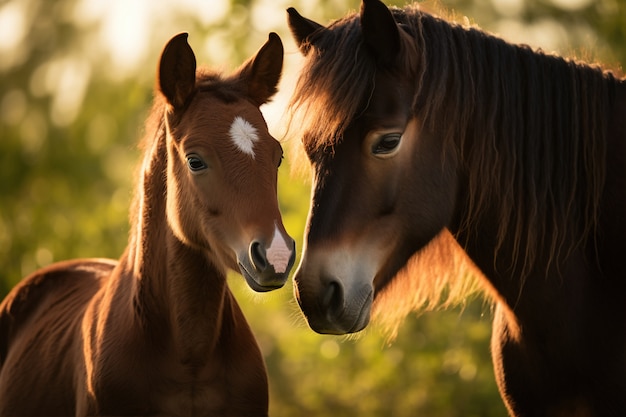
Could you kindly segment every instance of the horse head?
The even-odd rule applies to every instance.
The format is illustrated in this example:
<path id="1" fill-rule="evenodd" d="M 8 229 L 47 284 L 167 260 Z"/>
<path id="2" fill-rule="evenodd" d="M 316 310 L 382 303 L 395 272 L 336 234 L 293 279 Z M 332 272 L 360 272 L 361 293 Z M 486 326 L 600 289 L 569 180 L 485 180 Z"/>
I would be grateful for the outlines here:
<path id="1" fill-rule="evenodd" d="M 157 86 L 166 103 L 165 127 L 167 138 L 167 219 L 176 237 L 185 244 L 211 255 L 213 263 L 241 272 L 251 288 L 257 291 L 269 291 L 283 286 L 295 259 L 295 244 L 283 226 L 277 198 L 277 171 L 283 155 L 280 143 L 271 136 L 259 108 L 275 94 L 282 68 L 283 50 L 281 39 L 273 32 L 263 47 L 237 70 L 226 78 L 196 70 L 195 56 L 187 41 L 187 34 L 183 33 L 171 39 L 162 52 L 157 78 Z"/>
<path id="2" fill-rule="evenodd" d="M 311 327 L 317 332 L 342 334 L 361 330 L 368 324 L 373 301 L 415 254 L 444 228 L 453 215 L 456 187 L 456 170 L 453 151 L 444 157 L 444 144 L 433 130 L 413 110 L 419 72 L 414 58 L 415 42 L 384 4 L 376 0 L 364 0 L 360 13 L 337 21 L 326 27 L 303 17 L 293 8 L 288 10 L 289 25 L 295 40 L 306 59 L 292 104 L 297 111 L 304 112 L 303 145 L 313 169 L 313 190 L 302 260 L 294 277 L 296 297 Z M 314 114 L 325 122 L 316 124 L 305 115 Z"/>

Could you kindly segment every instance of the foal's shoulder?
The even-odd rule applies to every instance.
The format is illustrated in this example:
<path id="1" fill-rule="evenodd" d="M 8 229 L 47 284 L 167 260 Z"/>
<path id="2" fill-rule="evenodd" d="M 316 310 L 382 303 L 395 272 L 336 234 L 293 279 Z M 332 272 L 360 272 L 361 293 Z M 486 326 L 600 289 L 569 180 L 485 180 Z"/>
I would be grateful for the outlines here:
<path id="1" fill-rule="evenodd" d="M 15 286 L 0 304 L 0 367 L 4 359 L 8 342 L 13 332 L 38 311 L 42 309 L 47 309 L 46 305 L 64 302 L 77 305 L 87 301 L 98 289 L 104 279 L 110 275 L 117 262 L 106 259 L 79 259 L 55 263 L 36 271 L 25 278 Z"/>
<path id="2" fill-rule="evenodd" d="M 52 293 L 65 291 L 65 287 L 76 289 L 90 287 L 109 274 L 118 262 L 106 259 L 79 259 L 59 262 L 50 265 L 36 271 L 22 280 L 7 296 L 0 305 L 0 314 L 8 313 L 14 315 L 28 314 L 29 310 L 37 306 L 42 298 Z"/>

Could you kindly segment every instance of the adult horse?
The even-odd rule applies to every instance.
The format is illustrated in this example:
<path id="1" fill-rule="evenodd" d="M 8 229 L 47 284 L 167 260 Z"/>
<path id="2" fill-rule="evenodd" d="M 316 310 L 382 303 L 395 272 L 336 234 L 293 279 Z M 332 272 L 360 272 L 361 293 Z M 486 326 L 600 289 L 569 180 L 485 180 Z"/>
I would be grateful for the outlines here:
<path id="1" fill-rule="evenodd" d="M 498 386 L 511 416 L 626 416 L 626 135 L 626 83 L 601 68 L 507 43 L 476 28 L 466 28 L 410 7 L 390 10 L 378 0 L 363 0 L 361 11 L 324 26 L 303 17 L 293 8 L 288 9 L 289 28 L 306 59 L 291 104 L 302 130 L 303 146 L 313 168 L 313 191 L 302 260 L 295 277 L 297 299 L 312 329 L 321 333 L 342 334 L 362 330 L 368 323 L 373 302 L 382 315 L 434 303 L 445 294 L 462 294 L 468 280 L 460 246 L 482 273 L 482 281 L 495 300 L 492 352 Z"/>
<path id="2" fill-rule="evenodd" d="M 268 382 L 263 358 L 245 318 L 226 284 L 227 269 L 239 270 L 254 291 L 267 291 L 282 287 L 294 260 L 294 241 L 284 232 L 276 195 L 277 169 L 283 156 L 280 144 L 269 134 L 259 107 L 275 93 L 282 69 L 283 48 L 280 38 L 274 33 L 258 53 L 233 74 L 225 76 L 206 70 L 196 70 L 196 60 L 185 33 L 173 37 L 163 50 L 158 71 L 156 96 L 143 143 L 145 151 L 132 211 L 129 243 L 119 262 L 99 259 L 76 260 L 54 264 L 31 275 L 14 288 L 0 306 L 0 415 L 159 415 L 266 416 L 268 411 Z"/>

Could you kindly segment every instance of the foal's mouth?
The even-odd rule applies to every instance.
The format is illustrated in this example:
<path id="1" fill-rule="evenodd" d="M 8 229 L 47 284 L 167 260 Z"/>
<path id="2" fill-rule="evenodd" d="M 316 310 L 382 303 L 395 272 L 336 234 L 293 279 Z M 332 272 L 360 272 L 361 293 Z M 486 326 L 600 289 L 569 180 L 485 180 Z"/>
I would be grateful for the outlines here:
<path id="1" fill-rule="evenodd" d="M 246 266 L 242 262 L 238 262 L 239 269 L 242 275 L 245 279 L 249 287 L 253 290 L 257 292 L 267 292 L 281 288 L 284 286 L 288 273 L 280 274 L 272 274 L 272 278 L 269 282 L 265 283 L 258 281 L 267 279 L 267 277 L 261 277 L 258 273 L 254 272 L 250 272 Z"/>

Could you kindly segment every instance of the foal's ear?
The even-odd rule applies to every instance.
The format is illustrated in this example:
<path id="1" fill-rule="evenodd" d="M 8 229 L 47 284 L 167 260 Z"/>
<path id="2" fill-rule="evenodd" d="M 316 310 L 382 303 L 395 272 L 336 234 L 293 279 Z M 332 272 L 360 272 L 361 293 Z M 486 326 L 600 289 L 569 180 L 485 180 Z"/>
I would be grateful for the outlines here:
<path id="1" fill-rule="evenodd" d="M 165 46 L 161 55 L 157 78 L 157 87 L 163 94 L 169 103 L 176 109 L 182 109 L 186 104 L 195 87 L 196 59 L 192 50 L 187 41 L 188 33 L 180 33 L 172 38 Z"/>
<path id="2" fill-rule="evenodd" d="M 272 32 L 269 35 L 268 41 L 263 45 L 256 55 L 243 64 L 239 71 L 239 75 L 247 85 L 249 97 L 259 106 L 267 102 L 277 91 L 277 86 L 281 76 L 283 61 L 283 45 L 281 39 L 277 34 Z"/>
<path id="3" fill-rule="evenodd" d="M 378 0 L 362 0 L 360 13 L 362 34 L 367 45 L 378 60 L 379 63 L 385 66 L 392 63 L 400 51 L 400 38 L 399 29 L 390 11 L 385 4 Z"/>
<path id="4" fill-rule="evenodd" d="M 323 29 L 324 26 L 300 15 L 298 11 L 295 8 L 291 7 L 287 9 L 288 17 L 288 25 L 295 41 L 303 55 L 306 56 L 310 48 L 308 41 L 308 37 L 314 32 L 319 29 Z"/>

